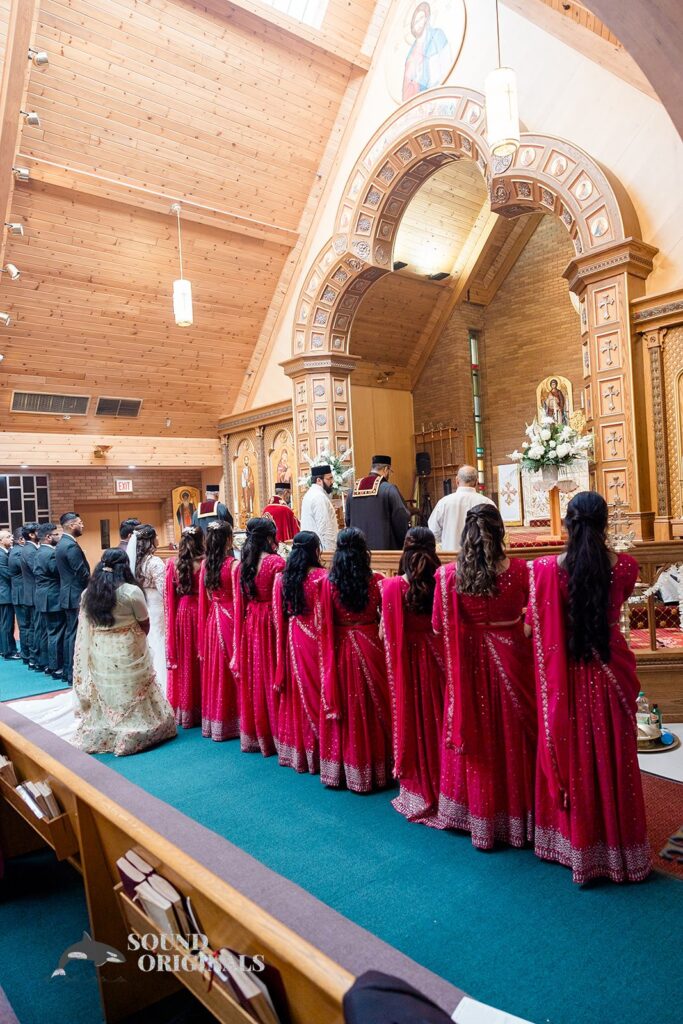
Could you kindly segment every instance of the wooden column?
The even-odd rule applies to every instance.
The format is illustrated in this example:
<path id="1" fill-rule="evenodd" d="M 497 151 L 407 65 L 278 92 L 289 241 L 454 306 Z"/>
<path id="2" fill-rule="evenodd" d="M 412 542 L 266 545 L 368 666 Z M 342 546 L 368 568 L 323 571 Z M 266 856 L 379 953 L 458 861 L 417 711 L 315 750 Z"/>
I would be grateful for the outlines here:
<path id="1" fill-rule="evenodd" d="M 671 540 L 671 504 L 666 425 L 666 399 L 664 383 L 663 351 L 666 328 L 660 328 L 643 333 L 643 340 L 647 348 L 649 359 L 649 374 L 651 409 L 651 429 L 648 433 L 653 455 L 656 490 L 654 536 L 656 540 Z"/>
<path id="2" fill-rule="evenodd" d="M 326 449 L 341 455 L 352 446 L 351 401 L 350 376 L 360 357 L 346 354 L 320 353 L 310 354 L 297 356 L 281 364 L 293 383 L 294 429 L 297 466 L 297 475 L 304 475 L 310 467 L 306 456 L 315 456 Z"/>
<path id="3" fill-rule="evenodd" d="M 643 294 L 645 280 L 652 268 L 652 258 L 656 250 L 642 242 L 628 239 L 600 251 L 575 258 L 564 272 L 570 287 L 580 298 L 583 341 L 586 407 L 586 417 L 595 437 L 596 479 L 598 489 L 610 503 L 618 499 L 626 505 L 638 539 L 647 540 L 653 538 L 655 515 L 649 469 L 646 427 L 645 375 L 642 347 L 639 336 L 631 333 L 630 302 Z"/>
<path id="4" fill-rule="evenodd" d="M 230 435 L 223 435 L 221 438 L 221 455 L 223 472 L 224 488 L 224 498 L 226 506 L 232 514 L 234 504 L 233 485 L 229 454 L 229 445 Z"/>
<path id="5" fill-rule="evenodd" d="M 268 483 L 266 467 L 266 456 L 264 436 L 265 432 L 265 427 L 259 424 L 256 428 L 256 446 L 258 469 L 259 489 L 259 493 L 262 506 L 265 506 L 271 496 L 268 493 Z M 262 509 L 254 509 L 255 515 L 260 515 Z"/>

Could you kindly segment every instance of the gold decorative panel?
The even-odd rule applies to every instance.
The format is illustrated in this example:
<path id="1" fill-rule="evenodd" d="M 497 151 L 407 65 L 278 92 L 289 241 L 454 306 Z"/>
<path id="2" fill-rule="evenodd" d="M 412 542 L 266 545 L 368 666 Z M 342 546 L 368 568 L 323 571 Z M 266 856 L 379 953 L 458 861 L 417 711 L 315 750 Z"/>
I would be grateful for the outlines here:
<path id="1" fill-rule="evenodd" d="M 663 353 L 664 381 L 666 400 L 666 427 L 671 495 L 671 513 L 674 518 L 683 517 L 683 414 L 680 373 L 683 369 L 683 326 L 676 326 L 668 330 L 665 336 Z"/>
<path id="2" fill-rule="evenodd" d="M 624 398 L 623 398 L 624 386 L 623 377 L 616 376 L 611 378 L 604 378 L 599 381 L 600 401 L 600 416 L 604 417 L 608 417 L 622 414 L 624 410 Z"/>

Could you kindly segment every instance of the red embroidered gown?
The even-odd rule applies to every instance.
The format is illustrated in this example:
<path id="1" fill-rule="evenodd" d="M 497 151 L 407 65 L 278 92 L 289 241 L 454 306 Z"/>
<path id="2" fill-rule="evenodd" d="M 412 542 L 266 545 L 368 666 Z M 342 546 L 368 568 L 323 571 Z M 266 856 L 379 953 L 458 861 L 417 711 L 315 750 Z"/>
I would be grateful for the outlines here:
<path id="1" fill-rule="evenodd" d="M 637 751 L 635 712 L 639 687 L 635 658 L 619 628 L 620 607 L 632 592 L 639 572 L 637 560 L 621 553 L 613 569 L 608 619 L 610 626 L 610 660 L 606 665 L 596 654 L 590 663 L 574 662 L 566 655 L 566 617 L 568 602 L 568 576 L 555 557 L 544 557 L 533 562 L 528 620 L 533 629 L 539 711 L 539 742 L 536 799 L 535 853 L 541 858 L 556 861 L 572 869 L 573 881 L 580 884 L 601 875 L 617 882 L 642 880 L 651 872 L 651 859 Z"/>
<path id="2" fill-rule="evenodd" d="M 404 606 L 410 584 L 402 577 L 396 577 L 382 582 L 382 614 L 387 668 L 391 692 L 394 751 L 394 775 L 400 780 L 400 794 L 392 802 L 393 806 L 409 820 L 433 825 L 438 810 L 440 770 L 440 746 L 443 715 L 445 676 L 442 638 L 433 633 L 431 615 L 412 612 Z"/>
<path id="3" fill-rule="evenodd" d="M 291 509 L 286 502 L 276 495 L 263 510 L 263 516 L 274 521 L 276 526 L 278 543 L 282 543 L 293 539 L 300 529 L 299 522 Z"/>
<path id="4" fill-rule="evenodd" d="M 278 657 L 276 688 L 279 694 L 278 725 L 278 756 L 280 765 L 293 768 L 298 772 L 318 773 L 320 768 L 319 727 L 321 700 L 320 654 L 319 641 L 319 581 L 327 574 L 324 568 L 312 568 L 304 583 L 306 613 L 289 618 L 285 616 L 282 605 L 282 575 L 276 578 L 273 595 L 273 603 L 277 635 Z"/>
<path id="5" fill-rule="evenodd" d="M 239 684 L 240 722 L 241 749 L 246 752 L 261 752 L 265 757 L 276 753 L 278 730 L 277 718 L 278 698 L 274 688 L 277 663 L 276 637 L 272 601 L 275 578 L 284 569 L 285 561 L 279 555 L 271 554 L 263 558 L 255 580 L 256 596 L 248 601 L 243 594 L 240 582 L 240 564 L 235 581 L 235 652 L 232 667 Z"/>
<path id="6" fill-rule="evenodd" d="M 392 765 L 391 708 L 383 646 L 379 638 L 379 625 L 381 604 L 380 585 L 381 575 L 374 573 L 370 585 L 368 602 L 363 612 L 352 612 L 343 607 L 334 585 L 326 577 L 320 582 L 322 666 L 322 703 L 320 724 L 321 780 L 327 786 L 345 785 L 356 793 L 386 787 L 391 778 Z"/>
<path id="7" fill-rule="evenodd" d="M 199 585 L 199 619 L 198 626 L 200 639 L 202 695 L 202 735 L 218 742 L 239 736 L 239 709 L 237 683 L 230 668 L 230 664 L 234 651 L 234 598 L 238 564 L 235 558 L 227 557 L 221 568 L 219 589 L 209 593 L 205 584 L 206 565 L 202 566 Z"/>
<path id="8" fill-rule="evenodd" d="M 166 648 L 168 669 L 167 682 L 167 696 L 175 715 L 176 723 L 183 728 L 190 728 L 200 724 L 202 716 L 201 699 L 201 677 L 198 626 L 198 593 L 200 570 L 193 572 L 192 593 L 178 596 L 176 562 L 173 558 L 166 565 Z"/>
<path id="9" fill-rule="evenodd" d="M 444 721 L 439 809 L 439 827 L 470 831 L 473 846 L 490 850 L 498 840 L 519 848 L 533 839 L 534 779 L 537 734 L 532 645 L 524 635 L 523 612 L 528 600 L 528 569 L 525 560 L 512 558 L 508 569 L 498 576 L 498 592 L 490 596 L 459 595 L 455 589 L 456 563 L 438 569 L 433 618 L 435 632 L 443 634 L 447 669 L 447 689 Z M 497 623 L 515 623 L 503 627 Z"/>

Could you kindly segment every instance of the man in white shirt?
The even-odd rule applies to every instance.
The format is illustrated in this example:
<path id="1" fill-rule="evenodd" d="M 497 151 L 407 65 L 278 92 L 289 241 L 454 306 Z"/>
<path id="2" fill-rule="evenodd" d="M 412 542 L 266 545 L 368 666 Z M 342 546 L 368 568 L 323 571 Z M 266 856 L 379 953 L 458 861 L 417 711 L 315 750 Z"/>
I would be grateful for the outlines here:
<path id="1" fill-rule="evenodd" d="M 471 508 L 479 504 L 495 504 L 492 500 L 476 490 L 477 472 L 473 466 L 462 465 L 457 473 L 457 487 L 455 492 L 440 499 L 437 503 L 428 521 L 429 528 L 434 534 L 443 551 L 459 552 L 461 539 L 467 513 Z"/>
<path id="2" fill-rule="evenodd" d="M 308 531 L 316 533 L 320 539 L 322 551 L 335 551 L 338 528 L 338 524 L 336 515 L 329 497 L 335 487 L 330 465 L 322 465 L 312 467 L 313 483 L 303 497 L 301 508 L 300 527 L 301 531 Z"/>

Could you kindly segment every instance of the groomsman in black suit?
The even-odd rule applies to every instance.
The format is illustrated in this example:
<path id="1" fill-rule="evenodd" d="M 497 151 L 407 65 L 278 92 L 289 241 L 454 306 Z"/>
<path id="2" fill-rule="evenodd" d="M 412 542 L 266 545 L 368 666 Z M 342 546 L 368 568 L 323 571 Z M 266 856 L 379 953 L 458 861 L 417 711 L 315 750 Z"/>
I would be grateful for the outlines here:
<path id="1" fill-rule="evenodd" d="M 89 580 L 90 570 L 86 557 L 75 539 L 83 534 L 84 525 L 80 516 L 74 512 L 66 512 L 60 518 L 60 524 L 64 531 L 55 549 L 56 561 L 60 579 L 60 607 L 64 610 L 66 622 L 64 638 L 64 677 L 70 685 L 73 680 L 73 665 L 74 649 L 81 595 Z"/>
<path id="2" fill-rule="evenodd" d="M 29 644 L 28 627 L 30 619 L 30 610 L 24 603 L 23 589 L 22 552 L 26 542 L 24 537 L 23 526 L 15 530 L 13 535 L 14 545 L 9 554 L 8 564 L 11 578 L 11 585 L 12 601 L 17 622 L 19 629 L 20 655 L 25 665 L 29 665 Z"/>
<path id="3" fill-rule="evenodd" d="M 11 576 L 9 568 L 9 556 L 13 543 L 11 531 L 4 529 L 0 531 L 0 656 L 6 660 L 19 660 L 21 656 L 17 653 L 14 635 L 14 608 L 12 600 Z"/>
<path id="4" fill-rule="evenodd" d="M 23 599 L 27 612 L 28 625 L 27 626 L 29 651 L 29 668 L 38 671 L 43 671 L 44 667 L 40 662 L 40 653 L 42 626 L 42 621 L 35 609 L 35 581 L 33 569 L 36 554 L 39 546 L 37 538 L 38 523 L 33 522 L 24 524 L 23 531 L 25 542 L 21 552 L 21 564 L 23 579 Z"/>
<path id="5" fill-rule="evenodd" d="M 57 566 L 55 549 L 59 539 L 58 527 L 53 522 L 39 525 L 37 533 L 40 545 L 35 557 L 34 566 L 35 588 L 35 610 L 42 620 L 41 647 L 41 662 L 47 665 L 45 671 L 55 678 L 63 678 L 63 648 L 66 619 L 64 611 L 60 608 L 60 576 Z"/>

